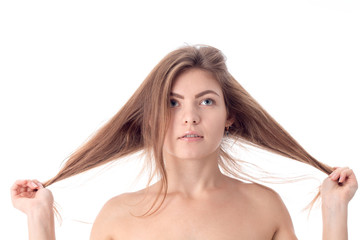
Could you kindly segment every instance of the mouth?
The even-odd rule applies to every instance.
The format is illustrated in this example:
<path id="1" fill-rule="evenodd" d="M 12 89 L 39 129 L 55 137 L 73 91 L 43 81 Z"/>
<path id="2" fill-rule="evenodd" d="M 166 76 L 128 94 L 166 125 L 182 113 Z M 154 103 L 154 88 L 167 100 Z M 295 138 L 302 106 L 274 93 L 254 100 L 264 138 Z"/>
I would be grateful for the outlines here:
<path id="1" fill-rule="evenodd" d="M 186 134 L 178 138 L 178 139 L 188 141 L 197 141 L 203 139 L 204 137 L 198 134 L 194 133 L 186 133 Z"/>

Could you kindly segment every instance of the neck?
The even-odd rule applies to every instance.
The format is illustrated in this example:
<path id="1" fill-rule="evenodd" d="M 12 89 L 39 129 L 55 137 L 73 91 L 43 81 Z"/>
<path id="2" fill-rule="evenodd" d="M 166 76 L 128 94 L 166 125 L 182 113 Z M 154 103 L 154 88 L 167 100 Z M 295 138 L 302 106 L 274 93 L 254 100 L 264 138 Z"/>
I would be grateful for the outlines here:
<path id="1" fill-rule="evenodd" d="M 225 179 L 225 177 L 221 172 L 218 165 L 218 160 L 219 154 L 216 152 L 203 158 L 195 159 L 181 159 L 164 153 L 166 164 L 166 168 L 168 179 L 168 194 L 180 194 L 186 197 L 195 197 L 209 190 L 214 189 L 218 187 L 222 184 Z"/>

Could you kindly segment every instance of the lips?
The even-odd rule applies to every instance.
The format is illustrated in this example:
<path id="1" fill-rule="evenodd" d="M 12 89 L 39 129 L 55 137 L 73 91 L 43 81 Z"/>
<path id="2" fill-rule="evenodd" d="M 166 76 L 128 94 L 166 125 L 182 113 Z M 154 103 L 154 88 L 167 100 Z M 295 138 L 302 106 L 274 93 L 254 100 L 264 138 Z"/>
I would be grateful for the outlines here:
<path id="1" fill-rule="evenodd" d="M 196 132 L 190 131 L 188 132 L 186 132 L 183 136 L 179 137 L 179 139 L 188 140 L 195 139 L 193 140 L 198 139 L 202 139 L 203 137 L 203 136 Z"/>

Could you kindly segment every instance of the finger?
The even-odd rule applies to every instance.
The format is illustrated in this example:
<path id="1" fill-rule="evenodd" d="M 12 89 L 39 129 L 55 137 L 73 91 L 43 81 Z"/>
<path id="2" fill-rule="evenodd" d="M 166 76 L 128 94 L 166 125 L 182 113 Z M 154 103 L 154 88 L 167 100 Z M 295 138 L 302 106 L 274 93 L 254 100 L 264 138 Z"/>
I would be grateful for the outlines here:
<path id="1" fill-rule="evenodd" d="M 18 195 L 20 197 L 26 197 L 30 194 L 26 192 L 23 192 Z"/>
<path id="2" fill-rule="evenodd" d="M 28 187 L 32 189 L 38 189 L 39 187 L 33 180 L 29 180 L 27 184 Z"/>
<path id="3" fill-rule="evenodd" d="M 30 192 L 23 192 L 18 195 L 19 198 L 24 198 L 22 197 L 31 198 L 34 196 L 34 193 L 31 189 Z"/>
<path id="4" fill-rule="evenodd" d="M 340 176 L 341 172 L 347 169 L 350 169 L 347 167 L 341 167 L 343 168 L 338 168 L 332 172 L 329 176 L 332 180 L 338 180 Z"/>
<path id="5" fill-rule="evenodd" d="M 339 177 L 340 172 L 339 169 L 336 169 L 336 170 L 332 172 L 329 176 L 329 178 L 331 178 L 333 180 L 337 180 Z"/>
<path id="6" fill-rule="evenodd" d="M 28 180 L 16 180 L 10 189 L 11 195 L 12 196 L 13 196 L 17 195 L 22 188 L 26 186 Z"/>
<path id="7" fill-rule="evenodd" d="M 337 166 L 333 167 L 334 170 L 339 169 L 346 168 L 350 168 L 348 167 L 340 167 Z"/>
<path id="8" fill-rule="evenodd" d="M 355 174 L 352 169 L 349 169 L 347 170 L 343 173 L 340 175 L 339 181 L 339 183 L 341 179 L 341 182 L 348 182 L 355 186 L 357 186 L 357 180 Z"/>
<path id="9" fill-rule="evenodd" d="M 349 169 L 349 167 L 335 167 L 337 168 L 333 171 L 338 172 L 340 172 L 344 170 Z"/>
<path id="10" fill-rule="evenodd" d="M 18 188 L 19 186 L 26 185 L 28 180 L 16 180 L 13 185 L 12 184 L 11 190 L 14 190 Z"/>
<path id="11" fill-rule="evenodd" d="M 38 185 L 39 189 L 44 188 L 44 187 L 41 182 L 35 179 L 32 181 L 34 182 Z"/>
<path id="12" fill-rule="evenodd" d="M 353 174 L 353 171 L 351 169 L 348 169 L 344 170 L 340 173 L 339 180 L 340 183 L 343 183 L 347 178 Z"/>

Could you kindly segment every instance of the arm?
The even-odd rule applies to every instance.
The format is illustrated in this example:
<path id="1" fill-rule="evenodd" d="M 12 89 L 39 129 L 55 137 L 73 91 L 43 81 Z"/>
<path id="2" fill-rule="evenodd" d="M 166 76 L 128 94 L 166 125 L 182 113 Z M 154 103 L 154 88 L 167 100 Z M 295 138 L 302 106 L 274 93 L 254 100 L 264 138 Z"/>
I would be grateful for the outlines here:
<path id="1" fill-rule="evenodd" d="M 44 239 L 49 240 L 55 240 L 54 218 L 54 214 L 52 208 L 42 208 L 44 209 L 39 209 L 35 211 L 30 212 L 28 215 L 28 224 L 29 240 L 40 240 Z"/>
<path id="2" fill-rule="evenodd" d="M 116 202 L 115 198 L 113 198 L 108 201 L 103 207 L 96 218 L 96 219 L 93 225 L 91 232 L 90 240 L 109 240 L 113 239 L 112 236 L 112 230 L 113 230 L 119 227 L 115 225 L 114 224 L 114 217 L 116 220 L 115 213 L 120 209 L 116 209 Z"/>
<path id="3" fill-rule="evenodd" d="M 336 239 L 339 240 L 344 240 L 348 239 L 347 224 L 347 204 L 342 203 L 334 204 L 326 204 L 326 203 L 322 205 L 323 230 L 323 239 L 326 240 Z"/>
<path id="4" fill-rule="evenodd" d="M 273 214 L 275 215 L 278 221 L 278 227 L 272 239 L 275 240 L 297 240 L 294 229 L 290 214 L 289 213 L 286 207 L 281 198 L 278 194 L 276 194 L 277 204 L 271 207 L 277 212 Z"/>
<path id="5" fill-rule="evenodd" d="M 92 228 L 91 233 L 90 240 L 101 240 L 124 239 L 128 239 L 130 238 L 126 231 L 129 225 L 128 224 L 129 220 L 127 217 L 129 214 L 129 210 L 124 203 L 126 201 L 128 194 L 121 194 L 121 195 L 114 197 L 108 201 L 106 203 L 101 210 L 96 218 Z"/>
<path id="6" fill-rule="evenodd" d="M 35 180 L 17 180 L 11 188 L 11 197 L 13 206 L 27 215 L 28 223 L 29 240 L 55 240 L 54 214 L 53 213 L 53 196 L 50 190 L 44 188 L 41 183 Z"/>
<path id="7" fill-rule="evenodd" d="M 96 218 L 96 219 L 93 225 L 91 232 L 90 240 L 94 240 L 101 239 L 108 240 L 112 239 L 110 235 L 109 234 L 109 230 L 106 228 L 110 225 L 108 215 L 110 214 L 109 210 L 108 203 L 107 203 L 100 212 Z"/>
<path id="8" fill-rule="evenodd" d="M 355 176 L 352 170 L 348 168 L 337 168 L 329 177 L 325 179 L 321 187 L 322 205 L 323 231 L 323 240 L 348 240 L 347 222 L 348 204 L 354 195 L 358 187 L 357 181 Z"/>

